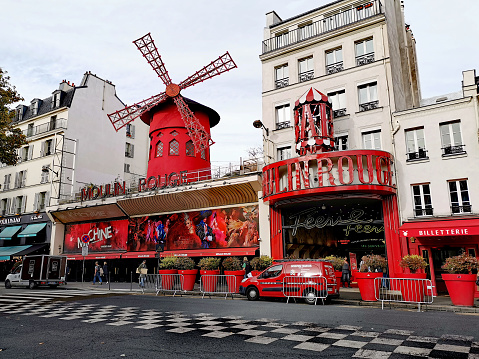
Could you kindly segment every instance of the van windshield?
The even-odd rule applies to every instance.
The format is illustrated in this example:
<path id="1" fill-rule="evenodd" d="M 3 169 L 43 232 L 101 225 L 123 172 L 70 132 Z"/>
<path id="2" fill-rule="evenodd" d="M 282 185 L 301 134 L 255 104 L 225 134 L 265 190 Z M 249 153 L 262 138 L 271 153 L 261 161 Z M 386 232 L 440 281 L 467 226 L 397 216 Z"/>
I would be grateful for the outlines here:
<path id="1" fill-rule="evenodd" d="M 262 278 L 270 278 L 279 276 L 281 274 L 283 265 L 276 265 L 269 268 L 262 274 Z"/>

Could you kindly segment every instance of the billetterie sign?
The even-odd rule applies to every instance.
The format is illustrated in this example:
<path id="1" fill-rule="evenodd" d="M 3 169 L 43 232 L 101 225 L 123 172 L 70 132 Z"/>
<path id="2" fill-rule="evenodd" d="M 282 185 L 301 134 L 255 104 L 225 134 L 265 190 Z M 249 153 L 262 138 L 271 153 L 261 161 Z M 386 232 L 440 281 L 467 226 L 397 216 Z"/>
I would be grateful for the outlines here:
<path id="1" fill-rule="evenodd" d="M 140 178 L 138 181 L 138 192 L 143 192 L 176 187 L 182 185 L 188 184 L 187 171 L 185 170 L 178 173 L 174 172 L 168 174 L 155 176 L 151 176 L 147 178 Z M 85 201 L 125 195 L 131 191 L 127 188 L 125 180 L 121 183 L 115 182 L 112 184 L 106 184 L 97 186 L 95 185 L 88 186 L 81 189 L 81 201 Z"/>

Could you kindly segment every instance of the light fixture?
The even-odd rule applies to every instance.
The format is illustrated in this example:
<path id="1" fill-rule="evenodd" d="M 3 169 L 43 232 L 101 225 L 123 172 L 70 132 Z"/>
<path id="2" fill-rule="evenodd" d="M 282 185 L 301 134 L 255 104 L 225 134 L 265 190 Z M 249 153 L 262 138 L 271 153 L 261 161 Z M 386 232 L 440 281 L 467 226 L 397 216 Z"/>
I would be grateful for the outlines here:
<path id="1" fill-rule="evenodd" d="M 323 204 L 321 208 L 322 210 L 326 210 L 326 206 Z"/>
<path id="2" fill-rule="evenodd" d="M 253 122 L 253 125 L 254 127 L 260 129 L 258 128 L 263 128 L 265 130 L 266 134 L 266 136 L 269 136 L 269 129 L 265 127 L 261 120 L 257 120 Z"/>
<path id="3" fill-rule="evenodd" d="M 57 177 L 58 176 L 58 172 L 57 172 L 53 170 L 48 166 L 43 166 L 42 168 L 42 172 L 46 173 L 50 171 L 54 173 Z"/>

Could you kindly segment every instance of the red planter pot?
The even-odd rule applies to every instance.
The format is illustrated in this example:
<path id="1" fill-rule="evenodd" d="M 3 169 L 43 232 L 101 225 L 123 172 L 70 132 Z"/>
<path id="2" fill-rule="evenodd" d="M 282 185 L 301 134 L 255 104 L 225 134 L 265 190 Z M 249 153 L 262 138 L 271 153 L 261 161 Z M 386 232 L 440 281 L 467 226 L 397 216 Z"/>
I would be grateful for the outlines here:
<path id="1" fill-rule="evenodd" d="M 400 278 L 414 279 L 410 281 L 401 281 L 400 289 L 402 296 L 403 300 L 407 302 L 423 302 L 427 290 L 425 281 L 413 280 L 416 279 L 426 279 L 427 275 L 424 273 L 412 273 L 408 274 L 400 274 Z"/>
<path id="2" fill-rule="evenodd" d="M 341 284 L 342 272 L 340 271 L 335 271 L 336 283 L 336 285 L 338 293 L 339 293 L 340 287 L 341 289 Z"/>
<path id="3" fill-rule="evenodd" d="M 474 294 L 476 285 L 475 283 L 477 275 L 475 274 L 442 274 L 442 279 L 444 280 L 453 305 L 464 306 L 474 306 Z"/>
<path id="4" fill-rule="evenodd" d="M 193 291 L 196 279 L 196 277 L 198 272 L 197 268 L 192 270 L 178 270 L 178 274 L 182 274 L 184 279 L 183 283 L 183 287 L 182 289 L 186 291 Z"/>
<path id="5" fill-rule="evenodd" d="M 215 292 L 218 277 L 214 277 L 220 274 L 220 270 L 200 270 L 200 274 L 203 276 L 208 276 L 203 278 L 202 279 L 202 288 L 204 292 Z"/>
<path id="6" fill-rule="evenodd" d="M 173 274 L 178 274 L 178 270 L 176 269 L 159 269 L 159 274 L 165 276 L 162 276 L 161 287 L 166 290 L 170 290 L 173 288 L 174 282 L 174 278 Z"/>
<path id="7" fill-rule="evenodd" d="M 356 272 L 356 279 L 360 291 L 361 297 L 363 301 L 377 301 L 375 295 L 375 289 L 378 293 L 379 289 L 379 281 L 376 282 L 376 286 L 374 279 L 377 278 L 383 277 L 383 273 L 379 272 Z"/>
<path id="8" fill-rule="evenodd" d="M 234 271 L 226 271 L 225 269 L 224 274 L 227 275 L 226 279 L 228 287 L 229 292 L 234 293 L 238 293 L 241 282 L 244 278 L 245 272 L 244 270 Z"/>

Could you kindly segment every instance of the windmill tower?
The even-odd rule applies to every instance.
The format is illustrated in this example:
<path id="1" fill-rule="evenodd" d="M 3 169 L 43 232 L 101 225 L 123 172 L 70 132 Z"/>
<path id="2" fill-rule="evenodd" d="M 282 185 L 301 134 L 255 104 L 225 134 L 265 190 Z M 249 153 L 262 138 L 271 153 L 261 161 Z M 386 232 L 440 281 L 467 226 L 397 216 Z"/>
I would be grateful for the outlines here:
<path id="1" fill-rule="evenodd" d="M 197 171 L 210 168 L 209 148 L 213 143 L 210 134 L 210 128 L 219 123 L 219 115 L 213 110 L 203 105 L 183 97 L 180 92 L 189 87 L 237 67 L 228 52 L 222 55 L 177 85 L 173 83 L 158 52 L 150 33 L 149 33 L 133 42 L 144 57 L 166 86 L 165 91 L 135 104 L 108 115 L 109 119 L 117 131 L 138 117 L 144 122 L 150 126 L 149 136 L 150 140 L 150 147 L 147 178 L 185 171 Z"/>

